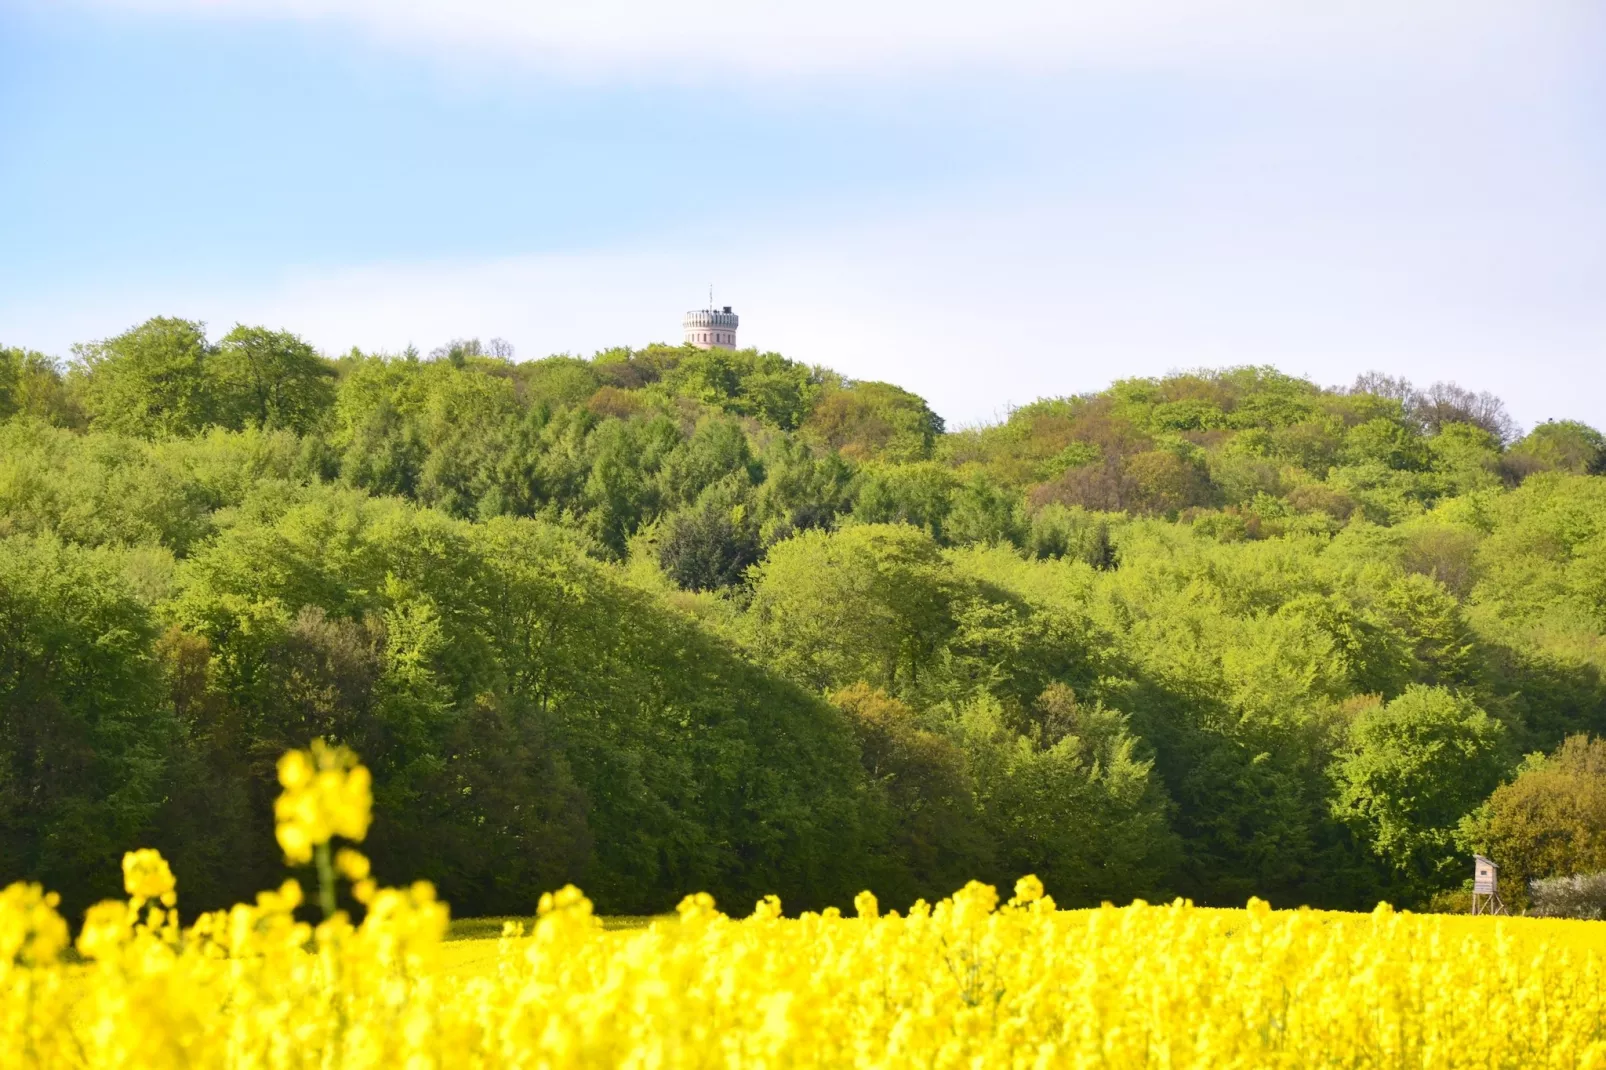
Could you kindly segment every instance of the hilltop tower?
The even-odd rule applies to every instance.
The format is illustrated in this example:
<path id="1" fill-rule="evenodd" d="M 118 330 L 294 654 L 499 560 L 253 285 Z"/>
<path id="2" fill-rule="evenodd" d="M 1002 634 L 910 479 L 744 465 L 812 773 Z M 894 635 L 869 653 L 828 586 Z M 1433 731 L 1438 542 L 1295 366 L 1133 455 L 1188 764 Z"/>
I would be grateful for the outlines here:
<path id="1" fill-rule="evenodd" d="M 724 306 L 722 310 L 714 308 L 711 303 L 708 309 L 687 312 L 683 320 L 684 342 L 702 349 L 718 348 L 723 349 L 736 349 L 736 334 L 739 318 L 732 310 L 731 306 Z"/>

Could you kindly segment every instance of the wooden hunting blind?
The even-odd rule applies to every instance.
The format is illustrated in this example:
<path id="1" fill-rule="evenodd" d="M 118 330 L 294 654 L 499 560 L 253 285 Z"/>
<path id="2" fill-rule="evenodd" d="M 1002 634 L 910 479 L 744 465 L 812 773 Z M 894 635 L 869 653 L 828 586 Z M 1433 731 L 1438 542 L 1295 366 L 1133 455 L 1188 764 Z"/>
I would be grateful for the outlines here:
<path id="1" fill-rule="evenodd" d="M 1508 913 L 1499 895 L 1497 884 L 1499 866 L 1482 854 L 1474 856 L 1474 869 L 1472 914 L 1502 915 Z"/>

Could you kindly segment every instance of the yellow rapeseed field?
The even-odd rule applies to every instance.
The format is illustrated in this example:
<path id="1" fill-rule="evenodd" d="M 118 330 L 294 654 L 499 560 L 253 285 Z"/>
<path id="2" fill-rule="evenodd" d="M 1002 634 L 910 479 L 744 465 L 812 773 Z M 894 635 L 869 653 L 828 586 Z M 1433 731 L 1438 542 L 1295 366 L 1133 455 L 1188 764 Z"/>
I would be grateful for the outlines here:
<path id="1" fill-rule="evenodd" d="M 786 920 L 773 897 L 739 920 L 720 913 L 706 895 L 687 897 L 676 915 L 633 930 L 607 932 L 575 888 L 544 897 L 532 933 L 511 925 L 501 941 L 444 942 L 448 913 L 427 885 L 381 890 L 355 850 L 332 851 L 332 836 L 360 839 L 368 825 L 367 777 L 348 752 L 321 747 L 281 763 L 280 841 L 290 859 L 316 862 L 325 907 L 342 878 L 367 909 L 359 926 L 336 910 L 315 926 L 295 919 L 303 894 L 296 882 L 179 928 L 174 877 L 155 851 L 132 851 L 123 862 L 128 899 L 93 907 L 74 945 L 50 895 L 21 883 L 0 892 L 0 1063 L 34 1067 L 1153 1067 L 1606 1068 L 1606 995 L 1600 923 L 1416 916 L 1381 906 L 1370 914 L 1272 910 L 1255 900 L 1244 910 L 1200 909 L 1185 903 L 1060 911 L 1031 876 L 1018 881 L 1009 901 L 977 883 L 938 903 L 885 914 L 866 892 L 849 918 L 833 910 Z"/>

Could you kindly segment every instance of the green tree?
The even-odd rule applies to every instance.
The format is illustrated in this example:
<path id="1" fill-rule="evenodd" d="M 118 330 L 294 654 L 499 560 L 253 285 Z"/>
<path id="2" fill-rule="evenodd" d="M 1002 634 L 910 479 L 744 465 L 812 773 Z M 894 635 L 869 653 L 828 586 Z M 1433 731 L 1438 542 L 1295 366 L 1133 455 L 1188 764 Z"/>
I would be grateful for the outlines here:
<path id="1" fill-rule="evenodd" d="M 1548 421 L 1540 424 L 1507 451 L 1506 465 L 1522 477 L 1537 471 L 1559 470 L 1576 474 L 1606 474 L 1606 437 L 1594 428 L 1576 421 Z"/>
<path id="2" fill-rule="evenodd" d="M 744 505 L 726 509 L 718 500 L 674 513 L 667 521 L 658 545 L 658 558 L 661 569 L 683 590 L 710 591 L 733 587 L 740 583 L 746 570 L 758 561 L 760 553 L 759 535 L 748 520 Z"/>
<path id="3" fill-rule="evenodd" d="M 1207 471 L 1199 458 L 1176 451 L 1160 449 L 1143 452 L 1128 458 L 1125 468 L 1126 477 L 1132 482 L 1135 493 L 1128 506 L 1136 511 L 1171 514 L 1190 506 L 1208 504 L 1212 494 Z"/>
<path id="4" fill-rule="evenodd" d="M 65 895 L 70 911 L 82 910 L 94 899 L 117 891 L 115 876 L 104 863 L 135 843 L 147 842 L 168 785 L 166 763 L 176 739 L 176 725 L 161 704 L 160 675 L 149 650 L 154 631 L 149 612 L 122 577 L 112 555 L 63 544 L 52 537 L 0 537 L 0 851 L 13 875 L 42 880 Z"/>
<path id="5" fill-rule="evenodd" d="M 7 347 L 0 347 L 0 420 L 9 419 L 20 407 L 19 389 L 23 363 L 26 356 L 24 351 Z"/>
<path id="6" fill-rule="evenodd" d="M 82 436 L 27 420 L 0 425 L 0 533 L 55 533 L 63 539 L 86 546 L 158 544 L 180 555 L 213 531 L 213 509 L 239 503 L 241 483 L 292 476 L 296 456 L 268 447 L 252 457 L 253 449 L 242 450 L 222 465 L 233 471 L 217 472 L 216 456 L 207 457 L 212 440 L 173 440 L 155 444 L 109 435 Z"/>
<path id="7" fill-rule="evenodd" d="M 1381 418 L 1365 422 L 1350 429 L 1345 439 L 1341 457 L 1348 464 L 1376 463 L 1388 469 L 1419 470 L 1428 464 L 1429 454 L 1426 444 L 1412 429 L 1397 421 Z"/>
<path id="8" fill-rule="evenodd" d="M 730 413 L 756 418 L 771 426 L 789 431 L 798 428 L 821 391 L 819 376 L 809 368 L 770 352 L 688 349 L 674 351 L 664 378 L 665 385 L 676 393 Z"/>
<path id="9" fill-rule="evenodd" d="M 1026 540 L 1026 550 L 1033 556 L 1040 558 L 1068 558 L 1082 561 L 1097 569 L 1105 570 L 1116 567 L 1116 553 L 1108 520 L 1078 507 L 1069 507 L 1051 502 L 1037 511 L 1032 517 Z"/>
<path id="10" fill-rule="evenodd" d="M 1462 824 L 1462 843 L 1467 850 L 1486 854 L 1500 865 L 1503 893 L 1519 906 L 1525 901 L 1528 881 L 1606 871 L 1606 740 L 1576 734 L 1563 742 L 1550 756 L 1531 755 L 1513 780 L 1497 788 L 1482 807 Z"/>
<path id="11" fill-rule="evenodd" d="M 753 570 L 753 599 L 746 619 L 752 645 L 762 658 L 811 689 L 824 690 L 862 681 L 896 694 L 903 686 L 912 686 L 934 665 L 954 627 L 954 585 L 931 536 L 909 525 L 853 525 L 838 532 L 806 531 L 771 548 L 766 560 Z"/>
<path id="12" fill-rule="evenodd" d="M 1509 765 L 1505 727 L 1467 698 L 1442 688 L 1413 685 L 1391 702 L 1366 708 L 1350 725 L 1349 745 L 1332 770 L 1339 789 L 1334 805 L 1340 815 L 1360 828 L 1374 851 L 1408 877 L 1422 891 L 1437 890 L 1461 872 L 1455 836 L 1458 825 L 1498 783 Z"/>
<path id="13" fill-rule="evenodd" d="M 239 325 L 222 338 L 207 364 L 212 377 L 220 421 L 235 428 L 286 429 L 302 434 L 318 426 L 333 402 L 334 369 L 307 343 L 289 332 Z"/>
<path id="14" fill-rule="evenodd" d="M 743 429 L 736 421 L 723 418 L 711 418 L 700 423 L 688 440 L 675 446 L 664 459 L 660 477 L 666 499 L 677 504 L 695 502 L 706 488 L 730 476 L 737 476 L 750 485 L 763 480 L 763 469 L 754 457 Z"/>
<path id="15" fill-rule="evenodd" d="M 1606 479 L 1555 472 L 1535 474 L 1514 491 L 1484 504 L 1488 514 L 1478 519 L 1491 530 L 1478 548 L 1475 566 L 1478 578 L 1471 600 L 1486 609 L 1480 617 L 1494 634 L 1509 635 L 1512 630 L 1546 621 L 1570 635 L 1572 646 L 1588 645 L 1587 635 L 1599 635 L 1606 626 Z"/>
<path id="16" fill-rule="evenodd" d="M 113 338 L 75 347 L 84 377 L 84 398 L 94 427 L 147 438 L 194 433 L 216 417 L 216 403 L 208 373 L 208 362 L 213 352 L 201 323 L 158 316 Z"/>
<path id="17" fill-rule="evenodd" d="M 846 717 L 858 741 L 861 762 L 871 790 L 879 794 L 882 829 L 871 874 L 873 890 L 891 903 L 905 905 L 920 897 L 932 900 L 949 894 L 977 876 L 996 872 L 994 848 L 976 805 L 975 786 L 969 774 L 964 753 L 946 738 L 922 728 L 914 709 L 861 682 L 833 693 L 830 700 Z"/>
<path id="18" fill-rule="evenodd" d="M 581 404 L 594 395 L 603 384 L 602 379 L 592 362 L 577 358 L 562 356 L 555 356 L 540 360 L 514 365 L 510 370 L 520 383 L 523 399 L 533 407 L 540 406 L 553 410 Z"/>
<path id="19" fill-rule="evenodd" d="M 982 472 L 976 472 L 954 492 L 948 518 L 948 540 L 955 545 L 963 546 L 969 543 L 1011 543 L 1018 546 L 1025 541 L 1025 509 L 1021 508 L 1021 496 L 996 483 Z"/>
<path id="20" fill-rule="evenodd" d="M 699 887 L 732 902 L 774 891 L 816 907 L 851 896 L 863 845 L 863 793 L 849 728 L 825 703 L 742 659 L 679 615 L 621 584 L 584 553 L 585 540 L 554 525 L 504 516 L 478 524 L 344 488 L 316 487 L 284 499 L 248 503 L 238 521 L 184 564 L 171 617 L 209 647 L 212 686 L 228 698 L 224 719 L 238 726 L 231 760 L 250 771 L 252 807 L 272 801 L 272 757 L 289 740 L 317 732 L 361 748 L 375 776 L 376 819 L 370 839 L 377 868 L 430 878 L 469 912 L 513 911 L 556 881 L 581 879 L 607 909 L 652 913 Z"/>
<path id="21" fill-rule="evenodd" d="M 878 459 L 896 463 L 929 459 L 937 437 L 943 432 L 943 422 L 920 397 L 887 383 L 863 381 L 827 387 L 803 424 L 804 433 L 853 460 Z"/>
<path id="22" fill-rule="evenodd" d="M 1500 485 L 1501 440 L 1494 434 L 1481 427 L 1468 423 L 1446 423 L 1427 442 L 1432 467 L 1441 474 L 1446 493 L 1461 494 Z"/>
<path id="23" fill-rule="evenodd" d="M 1009 730 L 998 703 L 984 697 L 966 705 L 955 728 L 976 781 L 979 800 L 1004 873 L 1037 873 L 1053 895 L 1067 903 L 1087 904 L 1153 894 L 1173 880 L 1177 842 L 1167 823 L 1168 803 L 1148 761 L 1139 759 L 1124 717 L 1099 705 L 1080 705 L 1062 684 L 1041 695 L 1035 733 L 1030 737 Z"/>
<path id="24" fill-rule="evenodd" d="M 81 428 L 87 421 L 81 405 L 70 389 L 58 360 L 36 351 L 0 347 L 0 420 L 17 414 L 61 427 Z"/>
<path id="25" fill-rule="evenodd" d="M 837 453 L 816 451 L 796 436 L 777 436 L 768 444 L 763 456 L 765 478 L 756 495 L 756 517 L 766 541 L 776 541 L 798 530 L 828 526 L 851 505 L 853 470 Z"/>
<path id="26" fill-rule="evenodd" d="M 581 499 L 587 511 L 586 527 L 600 545 L 616 557 L 624 557 L 629 539 L 642 523 L 657 511 L 660 498 L 659 488 L 647 463 L 654 459 L 643 447 L 645 435 L 639 424 L 610 421 L 601 425 L 588 442 L 591 453 L 591 462 Z"/>
<path id="27" fill-rule="evenodd" d="M 944 541 L 945 524 L 952 506 L 952 498 L 957 482 L 948 468 L 936 461 L 896 465 L 869 464 L 861 468 L 853 513 L 855 520 L 872 524 L 902 523 L 921 528 L 938 541 Z"/>

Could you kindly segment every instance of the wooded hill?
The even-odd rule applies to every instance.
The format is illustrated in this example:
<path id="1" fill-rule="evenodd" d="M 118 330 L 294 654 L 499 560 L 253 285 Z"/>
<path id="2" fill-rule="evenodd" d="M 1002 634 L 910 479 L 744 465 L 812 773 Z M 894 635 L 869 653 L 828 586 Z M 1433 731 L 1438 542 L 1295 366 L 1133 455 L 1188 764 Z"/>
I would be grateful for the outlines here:
<path id="1" fill-rule="evenodd" d="M 1184 894 L 1209 903 L 1422 904 L 1463 882 L 1469 849 L 1499 844 L 1519 876 L 1544 876 L 1606 852 L 1606 817 L 1576 817 L 1571 854 L 1499 805 L 1583 759 L 1529 757 L 1606 726 L 1606 438 L 1579 423 L 1545 423 L 1520 438 L 1496 398 L 1372 376 L 1339 391 L 1257 367 L 1119 382 L 1098 395 L 1039 400 L 994 426 L 950 431 L 917 395 L 764 354 L 660 346 L 519 363 L 473 341 L 418 354 L 323 357 L 290 333 L 240 327 L 212 343 L 198 323 L 158 318 L 60 360 L 0 350 L 0 848 L 8 873 L 62 890 L 72 910 L 113 892 L 120 851 L 149 844 L 173 859 L 188 910 L 235 902 L 283 874 L 272 832 L 273 760 L 318 735 L 356 747 L 376 776 L 372 855 L 384 880 L 433 879 L 460 914 L 528 912 L 540 891 L 574 880 L 607 912 L 662 911 L 688 891 L 709 890 L 730 910 L 777 891 L 791 909 L 845 903 L 867 886 L 890 906 L 1035 871 L 1062 904 Z"/>

